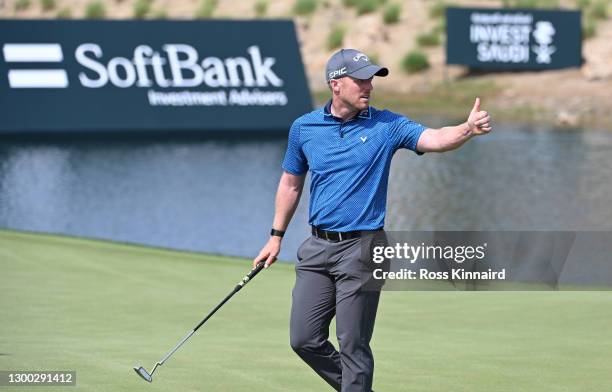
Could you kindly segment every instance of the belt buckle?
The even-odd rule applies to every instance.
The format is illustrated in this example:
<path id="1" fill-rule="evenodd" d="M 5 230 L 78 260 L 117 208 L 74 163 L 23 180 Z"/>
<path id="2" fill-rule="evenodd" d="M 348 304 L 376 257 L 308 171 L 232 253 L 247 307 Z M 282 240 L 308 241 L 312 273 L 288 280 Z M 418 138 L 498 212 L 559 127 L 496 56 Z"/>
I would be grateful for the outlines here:
<path id="1" fill-rule="evenodd" d="M 338 232 L 339 242 L 343 241 L 342 232 Z"/>

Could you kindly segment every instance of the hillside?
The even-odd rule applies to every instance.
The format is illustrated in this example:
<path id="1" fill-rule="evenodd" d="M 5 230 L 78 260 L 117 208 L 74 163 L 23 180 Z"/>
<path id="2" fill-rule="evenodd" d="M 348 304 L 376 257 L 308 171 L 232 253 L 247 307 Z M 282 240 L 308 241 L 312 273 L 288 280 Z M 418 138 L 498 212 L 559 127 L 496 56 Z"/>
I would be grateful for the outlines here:
<path id="1" fill-rule="evenodd" d="M 323 71 L 326 60 L 336 49 L 328 49 L 333 29 L 337 40 L 342 36 L 342 46 L 360 49 L 391 69 L 391 77 L 377 80 L 378 97 L 385 96 L 382 102 L 408 113 L 460 116 L 470 107 L 474 94 L 482 96 L 485 104 L 498 120 L 512 120 L 609 129 L 612 122 L 612 95 L 610 91 L 612 87 L 612 5 L 611 0 L 534 0 L 521 2 L 570 9 L 584 6 L 585 14 L 583 29 L 594 36 L 583 41 L 584 65 L 578 69 L 542 72 L 511 72 L 470 75 L 465 67 L 445 65 L 444 33 L 437 33 L 443 41 L 437 45 L 421 47 L 430 62 L 429 69 L 412 75 L 402 71 L 400 64 L 404 56 L 418 46 L 416 42 L 419 35 L 443 30 L 442 8 L 439 1 L 427 0 L 384 0 L 360 1 L 374 6 L 374 11 L 361 14 L 355 6 L 347 6 L 357 0 L 243 0 L 239 1 L 219 0 L 114 0 L 100 2 L 105 18 L 125 19 L 135 17 L 185 19 L 213 17 L 237 19 L 266 18 L 293 18 L 296 22 L 303 57 L 311 89 L 319 101 L 323 100 L 325 89 Z M 0 0 L 0 18 L 81 18 L 91 14 L 91 0 Z M 496 7 L 506 3 L 515 3 L 521 0 L 454 0 L 452 4 L 464 6 Z M 394 3 L 400 6 L 398 23 L 388 24 L 383 21 L 384 11 Z M 298 3 L 303 7 L 300 11 L 295 8 Z M 594 8 L 599 5 L 597 18 Z"/>

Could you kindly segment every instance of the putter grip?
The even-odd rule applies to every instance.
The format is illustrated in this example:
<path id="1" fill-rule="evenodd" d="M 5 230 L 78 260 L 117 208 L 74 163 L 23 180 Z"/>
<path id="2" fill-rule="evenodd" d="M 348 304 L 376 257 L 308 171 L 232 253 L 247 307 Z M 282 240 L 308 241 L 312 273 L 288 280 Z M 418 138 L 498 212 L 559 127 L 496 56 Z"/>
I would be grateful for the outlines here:
<path id="1" fill-rule="evenodd" d="M 265 262 L 266 261 L 260 261 L 248 274 L 244 276 L 242 280 L 240 281 L 236 287 L 237 290 L 241 289 L 244 286 L 253 278 L 264 268 Z"/>

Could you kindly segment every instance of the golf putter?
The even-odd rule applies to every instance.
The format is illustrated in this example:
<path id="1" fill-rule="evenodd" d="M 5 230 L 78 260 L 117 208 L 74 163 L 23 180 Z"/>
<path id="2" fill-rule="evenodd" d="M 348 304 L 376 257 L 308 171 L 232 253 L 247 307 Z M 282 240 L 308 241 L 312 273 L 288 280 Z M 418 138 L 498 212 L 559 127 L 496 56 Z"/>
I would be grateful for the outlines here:
<path id="1" fill-rule="evenodd" d="M 228 295 L 212 310 L 208 314 L 199 324 L 185 335 L 176 346 L 173 347 L 160 361 L 156 363 L 151 372 L 149 372 L 142 366 L 134 366 L 134 371 L 147 382 L 152 382 L 153 375 L 157 368 L 162 365 L 194 334 L 207 320 L 213 316 L 215 312 L 221 308 L 231 297 L 239 291 L 262 270 L 265 264 L 265 261 L 260 261 L 249 273 L 242 278 L 242 279 Z"/>

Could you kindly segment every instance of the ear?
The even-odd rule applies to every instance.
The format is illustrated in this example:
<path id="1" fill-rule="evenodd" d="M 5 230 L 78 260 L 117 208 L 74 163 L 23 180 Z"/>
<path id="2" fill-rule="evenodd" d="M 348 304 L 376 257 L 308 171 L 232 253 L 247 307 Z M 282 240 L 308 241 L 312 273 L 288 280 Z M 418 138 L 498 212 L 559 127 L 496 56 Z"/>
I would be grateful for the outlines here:
<path id="1" fill-rule="evenodd" d="M 338 94 L 340 90 L 340 83 L 339 79 L 331 79 L 330 82 L 330 88 L 334 94 L 335 93 Z"/>

